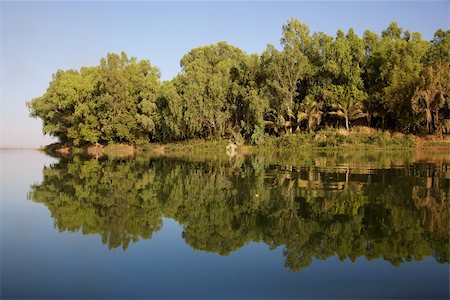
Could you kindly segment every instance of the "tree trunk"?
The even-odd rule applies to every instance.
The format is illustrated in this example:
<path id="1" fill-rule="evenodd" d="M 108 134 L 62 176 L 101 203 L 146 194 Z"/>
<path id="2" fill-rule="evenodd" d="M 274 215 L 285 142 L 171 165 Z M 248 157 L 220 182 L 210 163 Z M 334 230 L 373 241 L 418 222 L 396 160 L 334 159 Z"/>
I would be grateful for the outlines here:
<path id="1" fill-rule="evenodd" d="M 345 119 L 346 130 L 349 131 L 349 125 L 348 116 L 346 116 Z"/>
<path id="2" fill-rule="evenodd" d="M 292 120 L 293 108 L 292 110 L 293 106 L 293 98 L 291 95 L 289 101 L 290 104 L 288 110 L 288 121 L 291 123 L 289 129 L 289 133 L 292 134 Z"/>
<path id="3" fill-rule="evenodd" d="M 368 126 L 370 129 L 371 125 L 371 119 L 372 115 L 369 113 L 368 112 L 367 117 Z"/>
<path id="4" fill-rule="evenodd" d="M 441 126 L 439 118 L 439 110 L 438 108 L 435 112 L 434 122 L 434 126 L 435 130 L 439 132 L 440 137 L 442 137 L 443 131 L 443 126 Z"/>

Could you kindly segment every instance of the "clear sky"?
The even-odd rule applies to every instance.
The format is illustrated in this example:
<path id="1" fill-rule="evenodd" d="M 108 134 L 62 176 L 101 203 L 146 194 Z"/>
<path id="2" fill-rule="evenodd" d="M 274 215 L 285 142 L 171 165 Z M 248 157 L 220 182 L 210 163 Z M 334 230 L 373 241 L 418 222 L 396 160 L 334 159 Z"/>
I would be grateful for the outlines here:
<path id="1" fill-rule="evenodd" d="M 431 39 L 438 28 L 449 29 L 450 1 L 401 1 L 397 2 L 383 1 L 355 1 L 309 2 L 301 1 L 279 2 L 238 1 L 220 2 L 205 1 L 197 2 L 8 2 L 0 1 L 0 146 L 37 146 L 51 143 L 51 139 L 42 135 L 40 121 L 29 118 L 25 102 L 44 93 L 54 72 L 59 69 L 78 69 L 83 66 L 95 66 L 106 53 L 124 51 L 130 56 L 135 56 L 140 59 L 147 59 L 160 69 L 163 81 L 169 79 L 179 72 L 179 59 L 192 48 L 224 40 L 250 53 L 261 53 L 269 42 L 279 47 L 282 25 L 290 18 L 297 18 L 308 25 L 312 31 L 322 31 L 333 36 L 338 29 L 348 30 L 352 26 L 360 36 L 366 28 L 379 33 L 392 21 L 396 21 L 405 29 L 422 32 L 424 38 Z"/>

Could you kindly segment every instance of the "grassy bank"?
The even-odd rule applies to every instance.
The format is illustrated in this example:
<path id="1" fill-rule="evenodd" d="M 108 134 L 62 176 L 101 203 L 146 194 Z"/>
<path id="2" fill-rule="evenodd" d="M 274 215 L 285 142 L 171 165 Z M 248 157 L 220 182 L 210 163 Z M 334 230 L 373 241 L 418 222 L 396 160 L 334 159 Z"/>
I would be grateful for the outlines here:
<path id="1" fill-rule="evenodd" d="M 289 135 L 278 137 L 269 136 L 264 139 L 262 144 L 258 146 L 259 150 L 270 150 L 274 148 L 282 148 L 287 150 L 308 149 L 336 149 L 340 148 L 359 149 L 413 149 L 417 146 L 414 135 L 405 135 L 401 133 L 391 133 L 387 131 L 379 131 L 365 127 L 357 127 L 350 131 L 342 129 L 333 129 L 329 128 L 315 132 L 308 133 L 304 133 L 297 135 Z"/>
<path id="2" fill-rule="evenodd" d="M 307 132 L 296 134 L 280 136 L 264 136 L 258 145 L 253 145 L 243 144 L 241 139 L 235 140 L 237 138 L 217 140 L 203 140 L 197 139 L 160 145 L 166 153 L 192 152 L 199 153 L 211 153 L 224 152 L 227 145 L 231 142 L 237 143 L 237 152 L 260 152 L 269 151 L 269 152 L 281 150 L 285 151 L 310 150 L 324 151 L 341 149 L 394 150 L 413 150 L 419 145 L 416 141 L 419 138 L 412 135 L 405 135 L 399 132 L 391 133 L 387 131 L 379 131 L 365 127 L 357 127 L 350 131 L 342 129 L 326 129 L 311 133 Z M 434 147 L 434 145 L 438 145 L 442 147 L 446 145 L 450 146 L 450 140 L 442 140 L 438 141 L 419 144 L 422 146 Z M 150 144 L 150 148 L 155 147 Z"/>
<path id="3" fill-rule="evenodd" d="M 243 144 L 241 139 L 222 139 L 214 140 L 194 139 L 164 144 L 149 143 L 137 146 L 125 144 L 91 145 L 80 147 L 72 147 L 67 145 L 53 144 L 44 148 L 46 152 L 56 156 L 66 156 L 82 154 L 92 157 L 132 157 L 142 154 L 173 156 L 190 156 L 199 155 L 203 157 L 226 156 L 226 146 L 233 142 L 237 143 L 236 153 L 270 153 L 280 151 L 284 152 L 307 151 L 325 151 L 348 150 L 403 150 L 412 151 L 419 149 L 450 151 L 450 139 L 435 136 L 421 137 L 407 135 L 397 132 L 379 131 L 365 127 L 356 127 L 349 131 L 338 129 L 326 129 L 315 132 L 287 135 L 278 137 L 272 136 L 265 136 L 258 145 L 251 145 Z"/>
<path id="4" fill-rule="evenodd" d="M 54 143 L 46 146 L 38 150 L 43 151 L 52 156 L 61 157 L 70 157 L 76 155 L 81 155 L 98 158 L 105 156 L 116 158 L 133 157 L 139 153 L 139 148 L 133 145 L 125 144 L 116 144 L 102 145 L 98 144 L 94 145 L 87 145 L 79 147 L 76 146 L 58 143 Z"/>

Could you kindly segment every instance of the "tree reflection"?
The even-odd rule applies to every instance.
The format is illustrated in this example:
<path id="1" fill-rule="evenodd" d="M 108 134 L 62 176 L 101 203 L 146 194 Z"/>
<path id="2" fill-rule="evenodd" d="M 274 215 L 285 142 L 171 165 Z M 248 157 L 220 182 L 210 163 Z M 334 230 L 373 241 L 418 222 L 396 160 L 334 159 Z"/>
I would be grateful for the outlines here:
<path id="1" fill-rule="evenodd" d="M 149 238 L 161 228 L 163 216 L 174 219 L 182 225 L 184 241 L 195 249 L 226 255 L 252 241 L 265 243 L 272 249 L 282 246 L 286 267 L 294 271 L 308 267 L 314 259 L 324 259 L 333 256 L 354 261 L 363 255 L 368 259 L 385 259 L 395 265 L 432 256 L 440 263 L 449 263 L 449 170 L 447 162 L 435 163 L 408 162 L 400 168 L 373 168 L 374 161 L 350 162 L 339 157 L 335 160 L 325 156 L 307 164 L 299 158 L 292 164 L 282 164 L 270 157 L 253 156 L 230 163 L 225 161 L 195 162 L 165 158 L 137 158 L 133 160 L 64 160 L 43 170 L 43 183 L 31 186 L 29 199 L 47 205 L 55 221 L 55 226 L 61 231 L 81 231 L 85 234 L 100 234 L 103 242 L 110 248 L 127 248 L 130 243 Z M 334 163 L 335 167 L 326 166 Z"/>
<path id="2" fill-rule="evenodd" d="M 162 212 L 156 200 L 152 185 L 155 177 L 155 171 L 136 161 L 125 162 L 90 160 L 82 160 L 76 158 L 72 161 L 64 161 L 43 170 L 44 179 L 40 185 L 33 185 L 28 197 L 34 201 L 45 204 L 49 209 L 55 221 L 55 226 L 61 231 L 76 231 L 80 230 L 85 234 L 92 234 L 97 233 L 101 235 L 103 243 L 112 248 L 122 246 L 125 250 L 131 241 L 135 242 L 140 238 L 151 238 L 153 232 L 158 231 L 162 224 L 161 220 Z"/>

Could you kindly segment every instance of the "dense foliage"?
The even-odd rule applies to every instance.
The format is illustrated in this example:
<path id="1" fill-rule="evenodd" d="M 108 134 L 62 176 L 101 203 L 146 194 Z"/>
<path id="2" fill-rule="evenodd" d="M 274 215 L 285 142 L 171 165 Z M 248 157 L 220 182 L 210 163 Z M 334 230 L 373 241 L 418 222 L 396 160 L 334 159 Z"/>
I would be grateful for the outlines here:
<path id="1" fill-rule="evenodd" d="M 57 137 L 62 142 L 76 145 L 115 142 L 138 143 L 150 141 L 169 141 L 195 138 L 226 137 L 240 135 L 253 144 L 259 144 L 265 135 L 283 135 L 316 130 L 322 127 L 343 127 L 349 130 L 354 123 L 376 128 L 398 130 L 407 133 L 450 133 L 450 31 L 437 30 L 432 41 L 423 40 L 420 33 L 405 31 L 394 22 L 379 35 L 367 30 L 361 38 L 351 29 L 346 33 L 339 30 L 334 38 L 322 32 L 311 33 L 308 26 L 292 18 L 282 28 L 281 48 L 269 44 L 263 53 L 250 55 L 225 42 L 193 49 L 180 60 L 181 72 L 172 80 L 161 83 L 158 70 L 145 60 L 130 59 L 124 54 L 108 54 L 98 66 L 57 72 L 45 94 L 27 103 L 32 116 L 42 119 L 44 133 Z"/>
<path id="2" fill-rule="evenodd" d="M 449 179 L 448 163 L 440 161 L 433 163 L 406 162 L 411 158 L 383 153 L 359 155 L 352 152 L 347 155 L 340 153 L 294 155 L 286 157 L 255 156 L 231 161 L 194 162 L 163 158 L 157 159 L 138 158 L 131 160 L 65 160 L 43 169 L 43 183 L 32 185 L 28 198 L 47 206 L 59 230 L 101 235 L 103 243 L 110 248 L 126 247 L 140 239 L 148 239 L 161 228 L 163 217 L 173 218 L 183 226 L 182 238 L 195 249 L 226 255 L 252 241 L 265 243 L 272 249 L 282 246 L 286 267 L 294 271 L 307 267 L 315 259 L 325 259 L 332 256 L 354 260 L 361 256 L 371 259 L 383 258 L 394 265 L 431 256 L 441 263 L 449 263 Z M 405 168 L 388 168 L 394 164 Z"/>

